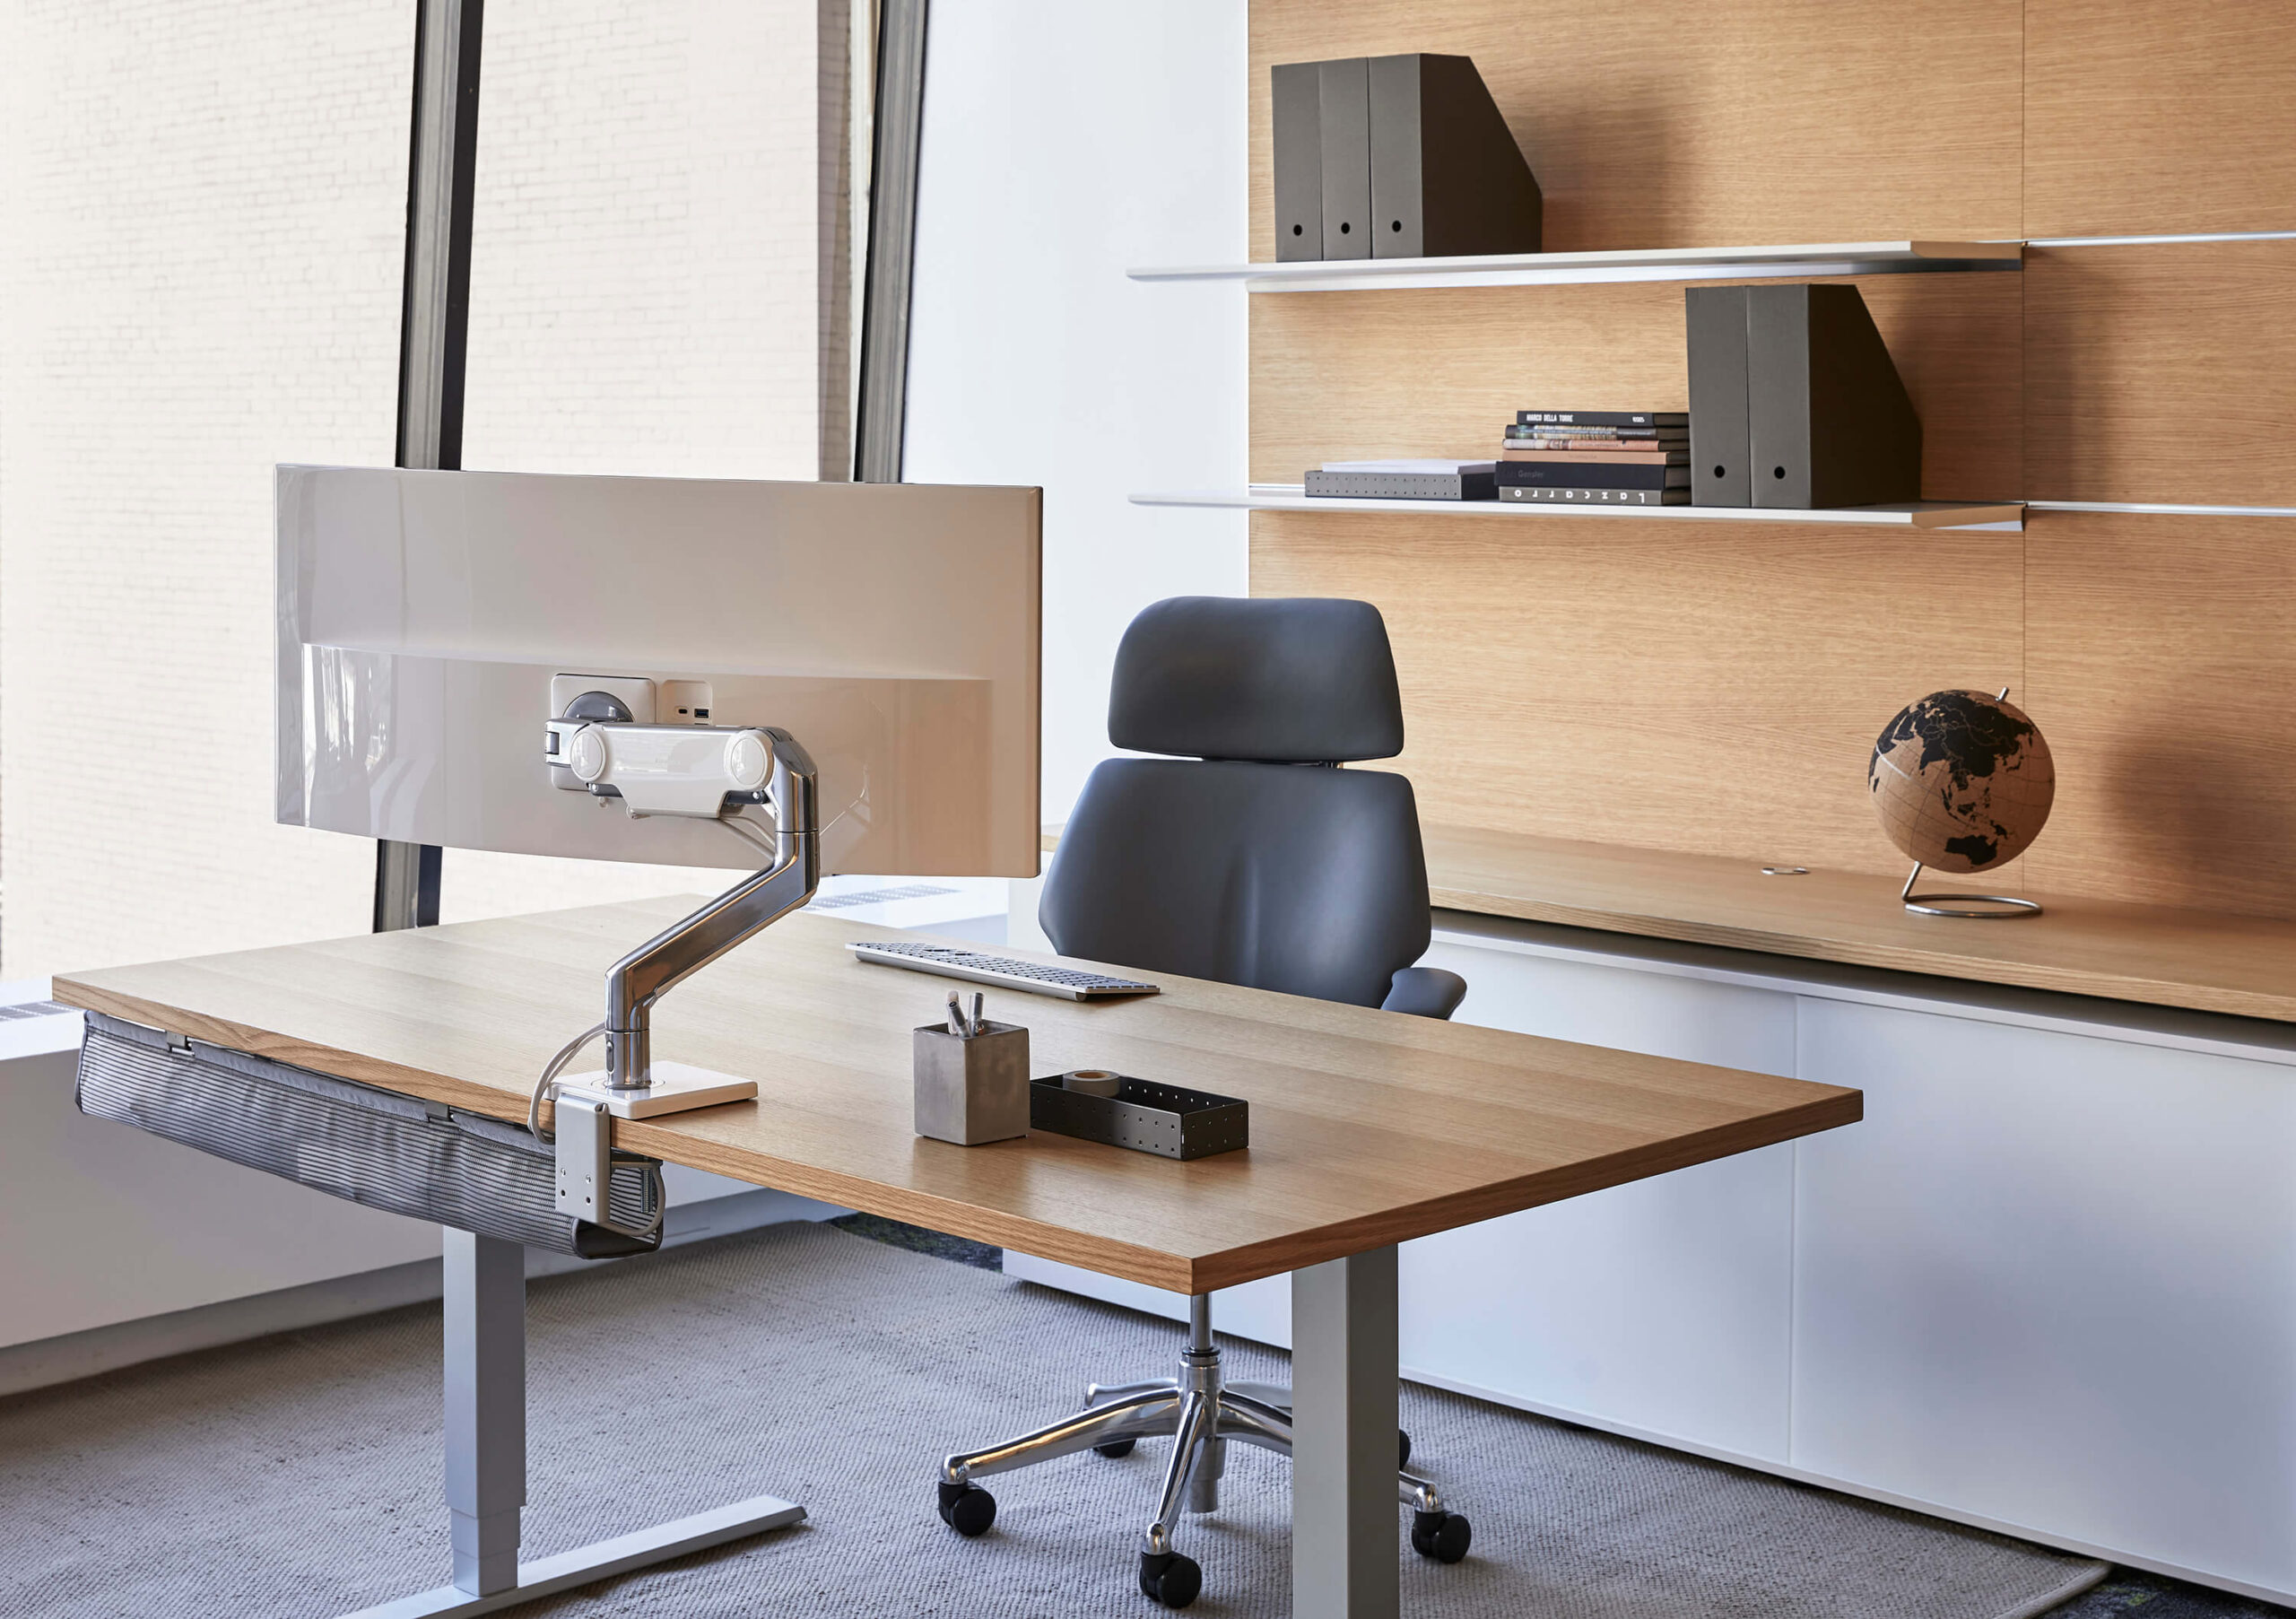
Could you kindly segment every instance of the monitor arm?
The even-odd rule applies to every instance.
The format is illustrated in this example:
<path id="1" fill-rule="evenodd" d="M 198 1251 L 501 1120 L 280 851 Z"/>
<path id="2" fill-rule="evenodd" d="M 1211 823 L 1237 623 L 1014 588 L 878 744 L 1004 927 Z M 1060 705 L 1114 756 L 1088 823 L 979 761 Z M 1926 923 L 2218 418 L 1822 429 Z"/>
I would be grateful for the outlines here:
<path id="1" fill-rule="evenodd" d="M 804 748 L 784 731 L 770 729 L 774 753 L 767 794 L 775 810 L 774 862 L 617 961 L 606 972 L 605 1075 L 602 1087 L 612 1092 L 641 1089 L 652 1084 L 649 1020 L 654 1003 L 677 984 L 811 900 L 821 880 L 816 768 Z"/>

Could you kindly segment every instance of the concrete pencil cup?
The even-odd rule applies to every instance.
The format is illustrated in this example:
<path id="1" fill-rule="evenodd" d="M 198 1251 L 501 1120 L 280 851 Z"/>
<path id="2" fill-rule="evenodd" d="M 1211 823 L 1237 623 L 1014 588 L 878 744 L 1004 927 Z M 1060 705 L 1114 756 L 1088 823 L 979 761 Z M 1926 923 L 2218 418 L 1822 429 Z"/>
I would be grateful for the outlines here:
<path id="1" fill-rule="evenodd" d="M 960 1036 L 943 1025 L 924 1025 L 914 1030 L 914 1128 L 918 1135 L 961 1145 L 974 1145 L 1025 1136 L 1030 1125 L 1030 1066 L 1028 1030 L 1023 1026 L 981 1021 L 978 1032 Z"/>

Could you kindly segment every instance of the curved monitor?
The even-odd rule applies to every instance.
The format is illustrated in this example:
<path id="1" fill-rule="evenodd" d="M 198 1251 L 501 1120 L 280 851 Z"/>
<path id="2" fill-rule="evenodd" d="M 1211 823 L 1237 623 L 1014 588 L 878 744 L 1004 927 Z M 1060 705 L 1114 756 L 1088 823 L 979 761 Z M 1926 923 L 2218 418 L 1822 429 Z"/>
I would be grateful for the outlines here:
<path id="1" fill-rule="evenodd" d="M 654 722 L 778 727 L 803 744 L 818 768 L 823 870 L 911 875 L 1030 876 L 1038 873 L 1041 496 L 1036 488 L 792 483 L 286 466 L 277 470 L 276 815 L 281 822 L 406 842 L 611 860 L 735 867 L 758 864 L 748 846 L 708 820 L 628 816 L 615 802 L 561 788 L 542 754 L 544 730 L 570 690 L 605 689 L 655 705 Z"/>

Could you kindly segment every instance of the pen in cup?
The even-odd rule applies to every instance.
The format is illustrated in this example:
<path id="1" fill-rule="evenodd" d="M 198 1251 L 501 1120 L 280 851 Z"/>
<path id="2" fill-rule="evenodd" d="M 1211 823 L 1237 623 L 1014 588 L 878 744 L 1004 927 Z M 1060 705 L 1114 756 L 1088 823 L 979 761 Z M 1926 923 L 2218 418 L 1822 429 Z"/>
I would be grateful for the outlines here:
<path id="1" fill-rule="evenodd" d="M 968 1032 L 958 991 L 952 990 L 947 993 L 947 1020 L 948 1032 L 963 1039 Z"/>

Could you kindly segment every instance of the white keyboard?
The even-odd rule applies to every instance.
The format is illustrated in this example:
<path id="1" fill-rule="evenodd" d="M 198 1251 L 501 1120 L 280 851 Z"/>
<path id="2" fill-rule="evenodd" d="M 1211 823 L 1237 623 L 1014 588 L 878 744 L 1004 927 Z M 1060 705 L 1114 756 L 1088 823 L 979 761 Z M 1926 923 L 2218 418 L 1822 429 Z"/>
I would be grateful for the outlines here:
<path id="1" fill-rule="evenodd" d="M 982 953 L 960 947 L 900 942 L 851 942 L 845 947 L 863 961 L 1075 1001 L 1160 992 L 1158 985 L 1073 969 Z"/>

